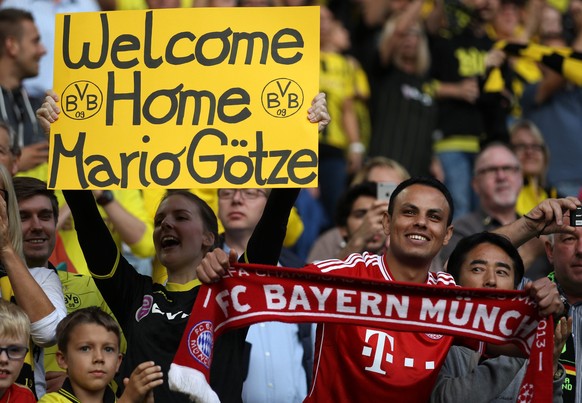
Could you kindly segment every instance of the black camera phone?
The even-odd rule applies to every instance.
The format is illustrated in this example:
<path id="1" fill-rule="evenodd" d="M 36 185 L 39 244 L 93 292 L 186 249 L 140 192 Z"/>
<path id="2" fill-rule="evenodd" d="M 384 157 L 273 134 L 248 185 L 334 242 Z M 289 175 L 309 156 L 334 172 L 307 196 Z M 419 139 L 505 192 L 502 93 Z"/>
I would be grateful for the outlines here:
<path id="1" fill-rule="evenodd" d="M 582 206 L 578 206 L 575 210 L 571 210 L 570 213 L 570 226 L 577 227 L 582 227 Z"/>

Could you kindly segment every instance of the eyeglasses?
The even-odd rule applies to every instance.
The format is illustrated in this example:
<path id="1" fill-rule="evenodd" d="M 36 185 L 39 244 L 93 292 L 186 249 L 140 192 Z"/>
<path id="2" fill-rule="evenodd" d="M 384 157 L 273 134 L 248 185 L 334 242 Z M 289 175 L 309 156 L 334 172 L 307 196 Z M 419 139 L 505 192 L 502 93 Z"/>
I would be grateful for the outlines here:
<path id="1" fill-rule="evenodd" d="M 233 199 L 236 193 L 240 191 L 240 198 L 247 200 L 254 200 L 258 198 L 258 197 L 262 195 L 266 197 L 267 193 L 263 190 L 259 189 L 218 189 L 218 197 L 225 200 L 229 199 Z"/>
<path id="2" fill-rule="evenodd" d="M 514 174 L 520 171 L 520 167 L 513 165 L 506 165 L 502 166 L 495 166 L 482 168 L 476 171 L 475 174 L 478 175 L 490 176 L 497 175 L 500 171 L 507 175 L 508 174 Z"/>
<path id="3" fill-rule="evenodd" d="M 517 143 L 512 145 L 514 151 L 517 152 L 531 151 L 536 152 L 543 152 L 545 147 L 541 144 L 531 144 L 521 143 Z"/>
<path id="4" fill-rule="evenodd" d="M 23 359 L 26 355 L 29 350 L 27 347 L 15 345 L 11 345 L 7 347 L 0 347 L 0 354 L 1 356 L 2 352 L 6 352 L 7 356 L 10 360 L 16 360 Z"/>

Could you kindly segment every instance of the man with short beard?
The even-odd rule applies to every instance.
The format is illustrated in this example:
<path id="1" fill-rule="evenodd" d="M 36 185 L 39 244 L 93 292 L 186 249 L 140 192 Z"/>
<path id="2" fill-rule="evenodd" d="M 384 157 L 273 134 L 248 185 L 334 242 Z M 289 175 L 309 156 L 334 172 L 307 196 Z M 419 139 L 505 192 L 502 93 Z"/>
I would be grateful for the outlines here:
<path id="1" fill-rule="evenodd" d="M 516 155 L 505 143 L 493 142 L 482 149 L 475 161 L 475 168 L 473 173 L 472 186 L 479 199 L 479 207 L 471 213 L 465 215 L 454 221 L 454 232 L 449 244 L 445 245 L 440 255 L 442 262 L 446 261 L 460 239 L 470 235 L 484 231 L 490 231 L 513 222 L 519 217 L 515 210 L 518 195 L 523 185 L 520 163 Z M 538 278 L 547 275 L 548 266 L 543 251 L 543 243 L 538 239 L 533 239 L 519 249 L 527 271 L 531 268 L 535 261 L 536 272 L 528 272 L 528 277 Z"/>
<path id="2" fill-rule="evenodd" d="M 24 171 L 32 169 L 47 161 L 48 157 L 48 143 L 35 117 L 35 111 L 40 102 L 29 97 L 23 86 L 24 79 L 38 76 L 40 60 L 46 54 L 46 50 L 40 41 L 40 35 L 31 13 L 23 10 L 6 8 L 0 11 L 0 85 L 2 92 L 0 99 L 0 119 L 13 128 L 17 135 L 16 142 L 22 149 L 22 155 L 18 162 L 18 171 Z"/>

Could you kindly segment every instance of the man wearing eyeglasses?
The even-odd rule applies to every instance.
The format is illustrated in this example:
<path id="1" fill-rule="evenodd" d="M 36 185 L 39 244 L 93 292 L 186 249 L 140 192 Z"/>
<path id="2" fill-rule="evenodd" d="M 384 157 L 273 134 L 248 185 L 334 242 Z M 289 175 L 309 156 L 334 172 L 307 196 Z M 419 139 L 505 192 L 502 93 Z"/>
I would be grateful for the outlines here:
<path id="1" fill-rule="evenodd" d="M 250 353 L 247 376 L 243 386 L 242 398 L 244 402 L 262 403 L 275 402 L 302 402 L 306 395 L 313 364 L 311 324 L 291 324 L 276 322 L 267 322 L 254 325 L 249 328 L 246 341 L 250 346 Z M 267 201 L 268 190 L 255 188 L 245 189 L 226 189 L 218 189 L 218 217 L 221 221 L 225 230 L 221 237 L 219 246 L 228 253 L 233 248 L 240 256 L 245 250 L 253 231 L 260 219 Z M 305 263 L 283 247 L 279 262 L 286 267 L 302 267 Z"/>
<path id="2" fill-rule="evenodd" d="M 479 208 L 472 212 L 454 221 L 454 232 L 450 242 L 443 249 L 440 255 L 441 260 L 445 262 L 460 239 L 473 234 L 484 231 L 490 231 L 513 222 L 519 217 L 516 211 L 517 198 L 523 185 L 523 178 L 519 160 L 512 149 L 504 143 L 492 142 L 483 148 L 476 158 L 472 182 L 472 186 L 479 199 Z M 538 278 L 547 274 L 549 267 L 544 254 L 543 244 L 537 237 L 519 248 L 527 270 L 534 267 L 536 271 L 528 273 L 528 277 Z M 534 274 L 539 270 L 540 274 Z"/>

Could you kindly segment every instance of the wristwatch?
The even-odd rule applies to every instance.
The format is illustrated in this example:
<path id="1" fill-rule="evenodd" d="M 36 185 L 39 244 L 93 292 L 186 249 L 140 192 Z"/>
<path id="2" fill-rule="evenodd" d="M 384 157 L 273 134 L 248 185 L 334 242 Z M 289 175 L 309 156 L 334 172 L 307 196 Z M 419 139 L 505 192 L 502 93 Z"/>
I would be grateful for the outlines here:
<path id="1" fill-rule="evenodd" d="M 568 317 L 570 309 L 570 305 L 566 297 L 561 293 L 560 294 L 560 299 L 564 306 L 564 311 L 562 315 L 562 317 Z"/>
<path id="2" fill-rule="evenodd" d="M 112 202 L 114 200 L 114 196 L 111 190 L 103 190 L 101 194 L 96 200 L 97 204 L 101 206 L 105 206 Z"/>

